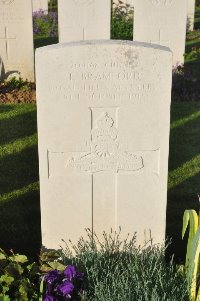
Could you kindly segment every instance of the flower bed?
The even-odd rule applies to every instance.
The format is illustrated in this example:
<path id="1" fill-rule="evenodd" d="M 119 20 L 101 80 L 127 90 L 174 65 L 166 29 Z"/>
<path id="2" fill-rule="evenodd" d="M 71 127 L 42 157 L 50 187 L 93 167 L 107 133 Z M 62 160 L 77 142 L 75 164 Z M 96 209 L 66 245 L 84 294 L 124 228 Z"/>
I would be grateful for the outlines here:
<path id="1" fill-rule="evenodd" d="M 179 271 L 172 261 L 168 263 L 165 262 L 165 249 L 154 245 L 150 242 L 146 244 L 144 248 L 140 248 L 136 247 L 136 237 L 120 240 L 120 233 L 112 232 L 109 234 L 103 233 L 103 239 L 100 240 L 87 229 L 88 240 L 81 238 L 77 244 L 73 245 L 72 243 L 64 249 L 60 251 L 43 252 L 40 257 L 40 264 L 28 262 L 26 256 L 14 254 L 12 250 L 9 257 L 2 249 L 0 253 L 0 300 L 25 301 L 63 301 L 67 300 L 76 301 L 189 301 L 187 285 L 186 279 L 183 273 Z"/>

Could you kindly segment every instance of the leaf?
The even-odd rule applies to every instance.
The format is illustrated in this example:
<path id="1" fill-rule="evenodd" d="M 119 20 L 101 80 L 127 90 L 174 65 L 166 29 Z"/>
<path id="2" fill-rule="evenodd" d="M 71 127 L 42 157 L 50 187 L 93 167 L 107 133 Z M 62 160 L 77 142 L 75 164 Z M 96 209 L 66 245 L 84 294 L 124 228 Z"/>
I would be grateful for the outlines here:
<path id="1" fill-rule="evenodd" d="M 14 262 L 20 263 L 24 263 L 28 262 L 28 258 L 24 255 L 23 255 L 15 254 L 17 255 L 10 256 L 9 259 Z"/>
<path id="2" fill-rule="evenodd" d="M 4 254 L 5 256 L 6 254 L 4 250 L 0 248 L 0 252 Z"/>
<path id="3" fill-rule="evenodd" d="M 7 275 L 3 275 L 0 277 L 0 282 L 2 283 L 6 283 L 9 287 L 11 284 L 14 280 L 15 279 L 11 276 Z"/>
<path id="4" fill-rule="evenodd" d="M 43 297 L 44 287 L 44 277 L 43 277 L 40 284 L 40 292 L 39 301 L 43 301 Z"/>
<path id="5" fill-rule="evenodd" d="M 42 273 L 51 271 L 52 270 L 56 270 L 63 271 L 66 267 L 66 266 L 58 262 L 49 262 L 49 263 L 41 265 L 40 269 Z"/>
<path id="6" fill-rule="evenodd" d="M 196 301 L 200 301 L 200 286 L 197 294 Z"/>
<path id="7" fill-rule="evenodd" d="M 38 264 L 35 262 L 33 262 L 33 263 L 27 266 L 28 272 L 29 270 L 30 275 L 34 275 L 33 276 L 39 273 L 40 272 Z"/>
<path id="8" fill-rule="evenodd" d="M 197 214 L 195 210 L 185 210 L 183 218 L 182 239 L 184 236 L 188 225 L 189 223 L 189 234 L 187 246 L 186 260 L 185 264 L 186 270 L 188 266 L 188 262 L 190 255 L 191 249 L 191 245 L 195 234 L 198 228 L 199 223 L 199 219 Z"/>
<path id="9" fill-rule="evenodd" d="M 29 301 L 28 298 L 27 291 L 28 293 L 27 287 L 25 285 L 21 284 L 19 288 L 19 290 L 20 296 L 21 296 L 23 301 Z"/>
<path id="10" fill-rule="evenodd" d="M 0 260 L 6 260 L 6 255 L 2 253 L 0 253 Z"/>
<path id="11" fill-rule="evenodd" d="M 10 296 L 2 296 L 1 298 L 0 296 L 0 301 L 10 301 L 12 300 L 8 297 Z"/>
<path id="12" fill-rule="evenodd" d="M 189 210 L 185 210 L 183 217 L 183 221 L 182 234 L 182 239 L 183 239 L 189 222 Z"/>
<path id="13" fill-rule="evenodd" d="M 57 251 L 53 250 L 47 252 L 43 252 L 40 256 L 40 258 L 41 262 L 45 263 L 46 262 L 53 261 L 59 258 L 60 256 L 60 255 Z"/>
<path id="14" fill-rule="evenodd" d="M 24 269 L 19 265 L 15 263 L 11 263 L 5 268 L 5 272 L 9 275 L 15 278 L 19 277 L 19 275 L 21 275 L 23 273 Z"/>
<path id="15" fill-rule="evenodd" d="M 197 278 L 198 266 L 200 250 L 200 228 L 199 228 L 196 233 L 193 239 L 191 246 L 191 250 L 188 263 L 188 275 L 187 275 L 190 292 L 191 301 L 195 301 L 196 299 Z"/>
<path id="16" fill-rule="evenodd" d="M 0 286 L 0 295 L 1 297 L 5 295 L 9 290 L 9 287 L 6 286 L 2 284 Z"/>
<path id="17" fill-rule="evenodd" d="M 48 263 L 50 267 L 54 270 L 58 270 L 61 271 L 65 270 L 66 266 L 58 262 L 51 262 L 49 263 Z"/>
<path id="18" fill-rule="evenodd" d="M 42 273 L 46 273 L 52 270 L 52 268 L 46 264 L 42 264 L 44 265 L 41 265 L 40 269 Z"/>

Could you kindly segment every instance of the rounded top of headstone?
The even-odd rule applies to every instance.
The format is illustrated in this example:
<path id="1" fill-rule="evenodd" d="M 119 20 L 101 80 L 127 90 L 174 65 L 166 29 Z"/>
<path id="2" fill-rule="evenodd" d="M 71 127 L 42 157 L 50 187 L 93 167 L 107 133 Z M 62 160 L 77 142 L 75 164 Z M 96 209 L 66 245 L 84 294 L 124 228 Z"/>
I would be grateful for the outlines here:
<path id="1" fill-rule="evenodd" d="M 151 3 L 156 6 L 168 6 L 172 5 L 172 2 L 173 4 L 174 0 L 150 0 Z"/>
<path id="2" fill-rule="evenodd" d="M 0 3 L 5 4 L 10 4 L 15 1 L 13 0 L 0 0 Z"/>

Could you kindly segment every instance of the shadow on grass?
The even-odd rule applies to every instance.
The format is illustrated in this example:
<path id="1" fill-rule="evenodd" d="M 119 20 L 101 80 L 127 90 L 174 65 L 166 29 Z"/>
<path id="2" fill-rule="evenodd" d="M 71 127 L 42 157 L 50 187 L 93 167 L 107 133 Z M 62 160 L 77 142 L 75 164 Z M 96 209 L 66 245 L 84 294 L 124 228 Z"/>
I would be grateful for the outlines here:
<path id="1" fill-rule="evenodd" d="M 38 152 L 37 145 L 36 145 L 29 148 L 25 148 L 23 151 L 2 157 L 0 160 L 0 168 L 2 176 L 0 178 L 0 191 L 1 195 L 6 193 L 10 193 L 16 190 L 19 190 L 25 186 L 29 185 L 31 183 L 39 181 L 39 177 L 38 172 L 39 169 L 38 164 Z"/>
<path id="2" fill-rule="evenodd" d="M 34 47 L 35 49 L 41 47 L 49 45 L 56 44 L 58 43 L 58 37 L 45 37 L 41 36 L 43 37 L 38 37 L 34 38 Z"/>
<path id="3" fill-rule="evenodd" d="M 172 116 L 171 124 L 172 126 L 176 120 L 178 126 L 171 129 L 170 138 L 170 143 L 169 166 L 169 171 L 172 171 L 183 165 L 184 163 L 189 161 L 193 158 L 199 155 L 200 145 L 199 137 L 200 121 L 200 102 L 196 103 L 172 104 L 172 108 L 171 112 Z M 180 122 L 179 127 L 177 120 L 181 121 Z M 181 125 L 182 120 L 184 124 Z M 188 122 L 186 118 L 186 117 L 188 117 Z"/>
<path id="4" fill-rule="evenodd" d="M 198 204 L 197 193 L 200 192 L 200 142 L 199 138 L 200 120 L 200 102 L 196 103 L 192 103 L 172 104 L 172 124 L 177 121 L 177 128 L 174 124 L 174 128 L 171 130 L 170 145 L 169 168 L 168 202 L 167 205 L 167 215 L 166 236 L 172 238 L 172 243 L 168 250 L 168 255 L 174 253 L 177 261 L 184 261 L 186 246 L 186 240 L 182 241 L 181 237 L 183 213 L 185 209 L 195 209 L 199 210 Z"/>
<path id="5" fill-rule="evenodd" d="M 194 40 L 190 40 L 192 41 L 188 41 L 186 45 L 185 51 L 186 53 L 190 53 L 191 52 L 193 48 L 200 48 L 200 41 Z"/>
<path id="6" fill-rule="evenodd" d="M 17 114 L 4 119 L 0 120 L 0 146 L 14 141 L 17 139 L 22 138 L 33 135 L 33 134 L 37 132 L 37 124 L 36 110 L 28 112 L 22 112 L 22 114 L 17 115 Z M 4 105 L 0 106 L 0 110 L 3 110 L 3 113 L 14 110 L 9 105 L 7 109 Z"/>
<path id="7" fill-rule="evenodd" d="M 195 14 L 195 21 L 194 28 L 196 29 L 200 29 L 200 7 L 197 7 Z"/>
<path id="8" fill-rule="evenodd" d="M 22 254 L 26 254 L 31 257 L 35 259 L 39 253 L 41 245 L 41 238 L 40 215 L 39 191 L 34 191 L 23 195 L 19 197 L 12 198 L 5 201 L 0 201 L 0 247 L 8 251 L 11 249 Z"/>
<path id="9" fill-rule="evenodd" d="M 194 209 L 199 211 L 199 205 L 198 201 L 197 194 L 200 190 L 199 184 L 200 182 L 200 172 L 198 174 L 183 182 L 172 190 L 168 191 L 167 215 L 166 233 L 166 237 L 170 237 L 172 242 L 168 249 L 168 255 L 175 254 L 175 260 L 178 262 L 184 262 L 186 252 L 187 234 L 183 241 L 182 239 L 182 228 L 183 216 L 184 210 L 189 209 Z"/>
<path id="10" fill-rule="evenodd" d="M 196 114 L 196 112 L 200 110 L 200 102 L 195 102 L 189 103 L 183 102 L 185 103 L 176 103 L 172 102 L 171 109 L 171 127 L 175 122 L 183 120 L 184 118 L 188 118 L 190 116 L 194 114 Z M 178 110 L 178 114 L 177 112 Z"/>
<path id="11" fill-rule="evenodd" d="M 14 110 L 15 106 L 9 105 L 3 106 L 5 105 L 0 105 L 0 115 L 2 113 L 9 112 Z"/>
<path id="12" fill-rule="evenodd" d="M 36 256 L 39 252 L 41 244 L 40 221 L 40 205 L 38 181 L 39 181 L 38 155 L 37 140 L 36 107 L 32 105 L 2 105 L 0 108 L 0 183 L 0 247 L 4 248 L 8 250 L 12 248 L 16 252 L 24 253 L 32 257 Z"/>

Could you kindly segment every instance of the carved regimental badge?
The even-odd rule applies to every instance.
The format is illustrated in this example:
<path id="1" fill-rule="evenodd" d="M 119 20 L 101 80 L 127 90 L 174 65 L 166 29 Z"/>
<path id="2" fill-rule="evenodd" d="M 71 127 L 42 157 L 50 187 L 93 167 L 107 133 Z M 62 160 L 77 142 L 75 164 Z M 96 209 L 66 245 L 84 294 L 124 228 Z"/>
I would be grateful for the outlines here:
<path id="1" fill-rule="evenodd" d="M 174 0 L 150 0 L 151 3 L 156 6 L 168 6 L 172 5 L 172 2 L 173 4 Z"/>
<path id="2" fill-rule="evenodd" d="M 5 4 L 10 4 L 14 2 L 14 0 L 0 0 L 0 3 Z"/>
<path id="3" fill-rule="evenodd" d="M 68 161 L 67 166 L 78 171 L 96 172 L 103 171 L 110 171 L 117 172 L 121 170 L 128 171 L 135 171 L 143 168 L 143 158 L 133 153 L 123 151 L 120 146 L 118 139 L 118 132 L 114 124 L 114 120 L 107 114 L 109 113 L 104 113 L 96 122 L 96 128 L 91 131 L 91 152 L 87 154 L 80 154 L 79 156 L 73 157 Z"/>

